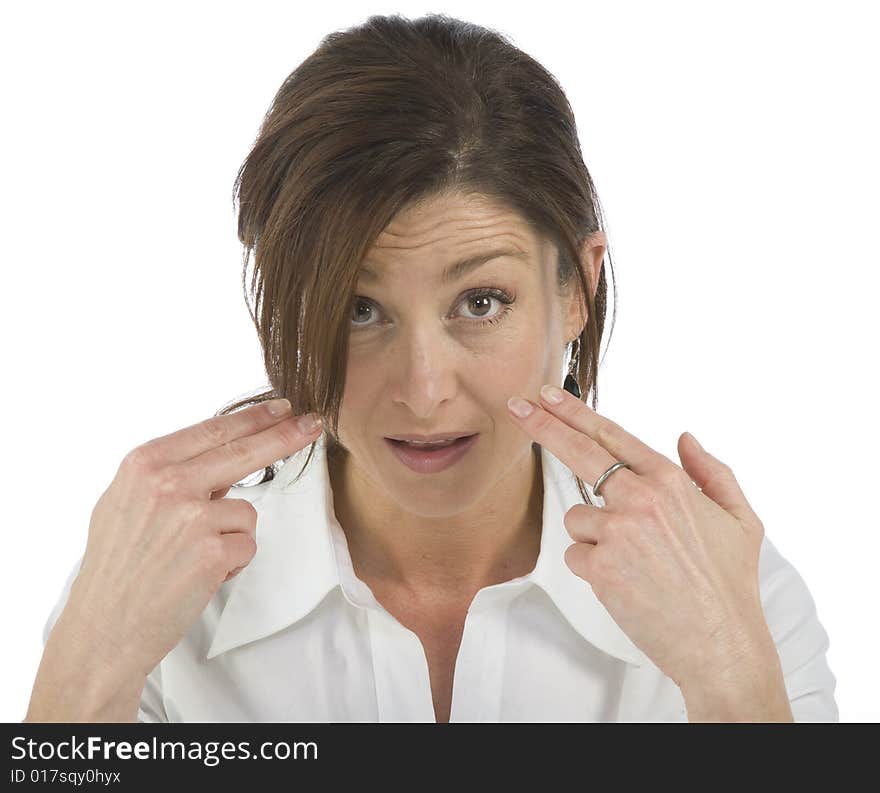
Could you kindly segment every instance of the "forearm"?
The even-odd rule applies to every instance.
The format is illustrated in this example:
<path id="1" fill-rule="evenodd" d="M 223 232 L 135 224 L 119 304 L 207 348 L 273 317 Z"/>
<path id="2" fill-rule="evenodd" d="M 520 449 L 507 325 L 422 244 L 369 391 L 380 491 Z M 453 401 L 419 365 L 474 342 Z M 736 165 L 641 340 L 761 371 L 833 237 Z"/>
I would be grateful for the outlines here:
<path id="1" fill-rule="evenodd" d="M 98 650 L 84 626 L 62 614 L 47 640 L 34 683 L 25 722 L 79 723 L 84 722 L 136 722 L 140 698 L 147 678 L 143 671 L 126 666 L 124 658 L 112 658 Z"/>

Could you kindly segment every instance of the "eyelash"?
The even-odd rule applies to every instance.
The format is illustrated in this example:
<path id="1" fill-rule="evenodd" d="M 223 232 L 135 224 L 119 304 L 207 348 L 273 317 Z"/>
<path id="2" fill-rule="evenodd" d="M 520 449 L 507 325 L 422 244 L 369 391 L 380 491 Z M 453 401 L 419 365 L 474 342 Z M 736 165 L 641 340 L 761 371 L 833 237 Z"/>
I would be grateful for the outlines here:
<path id="1" fill-rule="evenodd" d="M 490 289 L 475 289 L 464 294 L 460 303 L 465 303 L 475 298 L 482 297 L 494 298 L 503 304 L 503 308 L 492 316 L 484 319 L 470 320 L 482 328 L 493 325 L 504 319 L 512 310 L 509 306 L 516 300 L 503 290 L 492 288 Z M 375 323 L 370 325 L 352 322 L 352 329 L 365 329 L 375 327 Z M 355 300 L 355 305 L 360 301 L 364 301 L 370 304 L 375 305 L 370 299 L 358 296 Z"/>

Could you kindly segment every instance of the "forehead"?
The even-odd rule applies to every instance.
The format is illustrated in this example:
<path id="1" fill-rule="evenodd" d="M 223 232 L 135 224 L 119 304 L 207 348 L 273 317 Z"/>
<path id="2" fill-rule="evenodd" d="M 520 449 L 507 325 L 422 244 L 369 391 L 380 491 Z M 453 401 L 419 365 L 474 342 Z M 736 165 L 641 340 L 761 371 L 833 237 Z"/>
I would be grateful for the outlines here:
<path id="1" fill-rule="evenodd" d="M 441 285 L 459 278 L 469 271 L 492 259 L 501 258 L 512 266 L 526 269 L 530 262 L 539 263 L 547 248 L 547 241 L 540 237 L 520 213 L 488 197 L 478 194 L 449 193 L 426 199 L 399 212 L 378 236 L 363 262 L 359 274 L 364 281 L 378 281 L 387 276 L 392 278 L 399 268 L 412 274 L 412 266 Z"/>

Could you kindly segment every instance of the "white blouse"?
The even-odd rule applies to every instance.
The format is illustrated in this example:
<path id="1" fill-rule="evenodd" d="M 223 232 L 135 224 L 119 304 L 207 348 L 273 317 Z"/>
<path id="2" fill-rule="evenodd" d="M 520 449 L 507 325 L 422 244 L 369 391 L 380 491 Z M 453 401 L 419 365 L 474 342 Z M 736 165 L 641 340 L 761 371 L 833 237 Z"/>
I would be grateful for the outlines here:
<path id="1" fill-rule="evenodd" d="M 293 485 L 308 448 L 287 459 L 270 482 L 231 489 L 226 497 L 248 499 L 258 511 L 256 556 L 236 577 L 223 584 L 190 630 L 148 676 L 140 701 L 138 720 L 148 722 L 435 722 L 427 659 L 420 639 L 378 603 L 367 584 L 355 576 L 344 532 L 335 517 L 323 436 L 319 437 L 308 471 Z M 566 510 L 582 500 L 572 472 L 541 446 L 544 491 L 542 536 L 536 566 L 529 574 L 480 589 L 468 610 L 454 670 L 450 722 L 684 722 L 688 717 L 680 689 L 641 652 L 615 622 L 589 586 L 565 565 L 562 554 L 573 541 L 562 522 Z M 760 554 L 760 590 L 765 615 L 777 648 L 795 721 L 840 721 L 834 695 L 836 680 L 825 659 L 830 643 L 802 577 L 765 537 Z M 44 643 L 67 598 L 81 559 L 75 565 L 43 630 Z"/>

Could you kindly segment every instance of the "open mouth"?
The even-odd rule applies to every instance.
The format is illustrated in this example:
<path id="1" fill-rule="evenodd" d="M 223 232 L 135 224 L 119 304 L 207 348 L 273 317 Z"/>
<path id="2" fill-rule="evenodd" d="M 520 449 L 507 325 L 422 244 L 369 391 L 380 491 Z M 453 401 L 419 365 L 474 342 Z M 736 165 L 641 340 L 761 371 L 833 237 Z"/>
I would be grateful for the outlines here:
<path id="1" fill-rule="evenodd" d="M 393 443 L 417 451 L 434 451 L 450 447 L 467 439 L 473 437 L 473 435 L 468 435 L 453 439 L 431 443 L 408 441 L 403 441 L 392 439 L 388 439 Z"/>
<path id="2" fill-rule="evenodd" d="M 435 473 L 446 469 L 462 458 L 474 444 L 479 434 L 475 433 L 452 440 L 434 443 L 418 443 L 385 438 L 386 442 L 401 462 L 416 473 Z"/>

